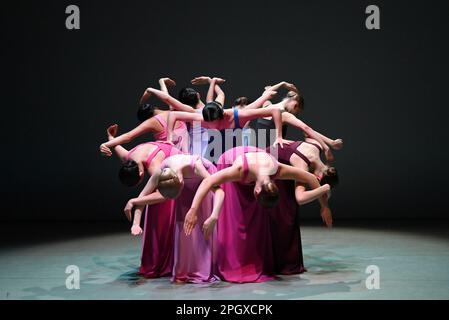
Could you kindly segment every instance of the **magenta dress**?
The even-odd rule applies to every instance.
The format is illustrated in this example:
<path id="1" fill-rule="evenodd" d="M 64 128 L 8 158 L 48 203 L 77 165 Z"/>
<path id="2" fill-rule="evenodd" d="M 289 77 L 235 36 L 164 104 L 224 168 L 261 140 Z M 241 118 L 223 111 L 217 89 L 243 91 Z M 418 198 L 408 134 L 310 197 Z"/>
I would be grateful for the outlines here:
<path id="1" fill-rule="evenodd" d="M 259 205 L 254 196 L 254 183 L 247 183 L 243 182 L 236 182 L 224 183 L 222 187 L 225 193 L 225 199 L 222 211 L 219 218 L 217 226 L 217 262 L 218 274 L 223 280 L 236 283 L 261 282 L 274 279 L 274 263 L 268 211 Z M 217 163 L 217 169 L 221 170 L 232 165 L 235 159 L 240 156 L 244 156 L 244 178 L 248 171 L 245 153 L 250 152 L 265 152 L 265 151 L 252 146 L 242 147 L 244 146 L 231 149 L 222 154 Z"/>
<path id="2" fill-rule="evenodd" d="M 177 282 L 200 283 L 208 283 L 220 280 L 215 274 L 214 259 L 213 251 L 215 248 L 216 232 L 215 231 L 207 241 L 202 232 L 202 225 L 212 212 L 214 195 L 213 192 L 209 192 L 202 202 L 201 206 L 198 211 L 198 218 L 197 223 L 190 236 L 186 236 L 183 229 L 184 219 L 191 206 L 195 194 L 202 180 L 201 178 L 192 177 L 184 179 L 184 187 L 180 195 L 175 202 L 176 221 L 175 225 L 174 242 L 174 261 L 172 281 Z M 206 159 L 202 159 L 204 166 L 211 175 L 216 172 L 216 167 Z M 193 166 L 199 156 L 192 156 L 191 166 Z"/>
<path id="3" fill-rule="evenodd" d="M 145 211 L 145 219 L 143 231 L 141 265 L 139 273 L 148 278 L 153 278 L 171 275 L 173 264 L 174 233 L 175 223 L 175 203 L 172 199 L 162 203 L 146 206 Z M 182 153 L 180 151 L 169 144 L 158 142 L 148 142 L 158 147 L 149 155 L 145 163 L 145 167 L 147 168 L 157 153 L 162 151 L 167 158 L 171 155 Z M 128 156 L 138 147 L 138 146 L 129 152 Z"/>
<path id="4" fill-rule="evenodd" d="M 307 271 L 304 266 L 301 239 L 300 229 L 299 206 L 296 201 L 295 194 L 295 181 L 283 181 L 277 180 L 276 184 L 278 187 L 280 195 L 280 205 L 269 210 L 271 220 L 270 225 L 273 242 L 273 249 L 276 273 L 288 275 L 302 273 Z M 290 159 L 293 154 L 298 155 L 309 167 L 311 163 L 309 159 L 297 149 L 303 143 L 308 143 L 314 145 L 321 151 L 320 146 L 308 142 L 299 141 L 289 144 L 285 144 L 283 148 L 278 148 L 268 147 L 267 152 L 278 155 L 278 161 L 291 166 Z"/>

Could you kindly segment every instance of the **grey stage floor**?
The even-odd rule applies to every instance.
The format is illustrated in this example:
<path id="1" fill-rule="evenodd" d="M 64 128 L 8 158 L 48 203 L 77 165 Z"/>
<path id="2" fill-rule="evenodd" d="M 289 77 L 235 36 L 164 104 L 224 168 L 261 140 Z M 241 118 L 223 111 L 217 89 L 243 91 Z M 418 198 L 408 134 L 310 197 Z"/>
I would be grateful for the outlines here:
<path id="1" fill-rule="evenodd" d="M 113 227 L 103 224 L 73 224 L 69 227 L 65 225 L 38 224 L 25 227 L 18 225 L 1 223 L 2 245 L 0 249 L 0 299 L 449 299 L 449 248 L 448 227 L 446 223 L 420 223 L 405 226 L 401 223 L 374 223 L 366 222 L 361 224 L 337 226 L 331 231 L 319 226 L 304 226 L 302 230 L 305 264 L 309 271 L 303 275 L 285 276 L 276 281 L 258 284 L 232 284 L 223 282 L 211 285 L 171 284 L 168 278 L 148 280 L 137 275 L 140 253 L 140 238 L 131 237 L 123 225 Z M 68 265 L 77 265 L 80 270 L 80 290 L 67 290 L 65 283 L 67 275 L 65 271 Z M 365 272 L 368 265 L 377 265 L 380 272 L 380 289 L 367 290 L 365 281 L 368 276 Z M 73 231 L 83 229 L 78 233 Z"/>

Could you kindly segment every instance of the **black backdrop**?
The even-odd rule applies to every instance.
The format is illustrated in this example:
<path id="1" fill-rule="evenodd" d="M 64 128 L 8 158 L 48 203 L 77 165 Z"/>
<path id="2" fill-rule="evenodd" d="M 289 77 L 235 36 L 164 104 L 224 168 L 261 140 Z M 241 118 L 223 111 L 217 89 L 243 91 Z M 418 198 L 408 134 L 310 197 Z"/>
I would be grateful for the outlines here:
<path id="1" fill-rule="evenodd" d="M 109 220 L 124 219 L 120 211 L 129 197 L 139 191 L 121 186 L 117 178 L 118 161 L 101 157 L 97 148 L 105 139 L 105 127 L 117 122 L 124 131 L 138 124 L 135 115 L 138 98 L 147 86 L 156 86 L 158 77 L 170 76 L 178 82 L 174 94 L 195 75 L 221 76 L 229 81 L 223 86 L 229 103 L 240 94 L 255 98 L 265 85 L 284 80 L 294 82 L 304 93 L 307 107 L 302 119 L 320 132 L 345 139 L 345 149 L 334 153 L 341 177 L 341 184 L 331 200 L 335 218 L 363 218 L 446 217 L 446 182 L 448 175 L 447 127 L 448 45 L 448 1 L 434 1 L 415 3 L 408 1 L 215 1 L 73 1 L 17 1 L 1 4 L 2 106 L 2 150 L 1 219 L 52 220 Z M 365 7 L 370 4 L 379 5 L 381 13 L 381 30 L 371 32 L 365 28 Z M 81 30 L 70 31 L 65 28 L 65 7 L 76 3 L 81 9 Z M 315 205 L 304 208 L 303 216 L 318 216 Z M 289 138 L 299 136 L 289 129 Z"/>

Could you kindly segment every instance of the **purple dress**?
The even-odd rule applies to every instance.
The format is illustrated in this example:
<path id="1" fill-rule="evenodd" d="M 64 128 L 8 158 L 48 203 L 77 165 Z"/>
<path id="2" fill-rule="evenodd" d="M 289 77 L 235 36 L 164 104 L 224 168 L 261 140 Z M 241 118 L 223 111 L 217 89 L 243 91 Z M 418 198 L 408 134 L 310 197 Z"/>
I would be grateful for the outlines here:
<path id="1" fill-rule="evenodd" d="M 261 282 L 274 279 L 274 263 L 268 211 L 258 204 L 254 196 L 254 183 L 248 184 L 241 182 L 232 182 L 221 185 L 226 196 L 217 226 L 217 266 L 219 276 L 225 281 L 238 283 L 253 282 Z M 241 146 L 231 149 L 222 154 L 217 163 L 217 169 L 221 170 L 230 166 L 236 158 L 248 152 L 266 152 L 251 146 L 245 147 Z M 247 166 L 244 171 L 248 170 Z"/>
<path id="2" fill-rule="evenodd" d="M 201 206 L 198 211 L 198 218 L 197 223 L 190 236 L 186 236 L 183 229 L 184 219 L 191 206 L 193 198 L 202 180 L 202 178 L 184 178 L 184 187 L 180 195 L 175 202 L 175 206 L 176 220 L 174 238 L 174 260 L 172 281 L 177 282 L 200 283 L 206 283 L 220 280 L 215 274 L 213 250 L 215 248 L 216 232 L 212 233 L 208 240 L 205 239 L 202 230 L 202 225 L 212 212 L 214 195 L 213 192 L 209 192 L 202 202 Z M 217 171 L 215 166 L 206 159 L 202 159 L 204 166 L 211 175 Z M 193 167 L 199 156 L 192 156 L 191 166 Z M 161 167 L 164 168 L 164 162 Z"/>

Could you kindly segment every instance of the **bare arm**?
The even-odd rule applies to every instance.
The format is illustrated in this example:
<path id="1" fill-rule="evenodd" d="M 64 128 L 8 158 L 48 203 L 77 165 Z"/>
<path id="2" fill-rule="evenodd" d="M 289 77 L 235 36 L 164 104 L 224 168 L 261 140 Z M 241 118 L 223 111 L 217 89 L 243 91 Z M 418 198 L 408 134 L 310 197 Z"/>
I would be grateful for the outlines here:
<path id="1" fill-rule="evenodd" d="M 203 121 L 203 119 L 202 115 L 195 112 L 193 113 L 188 112 L 174 111 L 176 112 L 171 112 L 167 122 L 167 140 L 172 142 L 173 138 L 173 132 L 176 121 L 192 122 L 195 121 Z"/>
<path id="2" fill-rule="evenodd" d="M 276 91 L 280 89 L 280 88 L 284 88 L 290 91 L 298 92 L 298 90 L 294 84 L 289 83 L 285 81 L 283 81 L 275 85 L 271 86 L 268 86 L 264 88 L 267 90 L 271 90 Z"/>
<path id="3" fill-rule="evenodd" d="M 197 211 L 208 192 L 213 188 L 223 183 L 233 181 L 238 181 L 240 178 L 240 172 L 239 168 L 242 166 L 234 165 L 214 174 L 203 180 L 198 189 L 195 195 L 190 209 L 186 216 L 184 223 L 184 231 L 186 235 L 190 235 L 192 231 L 196 224 L 197 218 Z M 218 209 L 219 204 L 221 209 L 222 199 L 213 206 Z"/>
<path id="4" fill-rule="evenodd" d="M 206 102 L 208 103 L 214 101 L 215 89 L 216 83 L 216 79 L 210 79 L 209 77 L 209 87 L 206 98 Z"/>
<path id="5" fill-rule="evenodd" d="M 257 99 L 253 102 L 245 106 L 245 110 L 253 109 L 257 109 L 261 107 L 275 95 L 276 95 L 277 92 L 272 90 L 265 90 L 263 94 Z"/>
<path id="6" fill-rule="evenodd" d="M 297 118 L 293 115 L 287 112 L 283 112 L 285 113 L 282 113 L 282 123 L 286 123 L 298 128 L 303 131 L 305 135 L 310 137 L 311 138 L 316 140 L 322 147 L 325 154 L 326 158 L 329 162 L 333 160 L 333 156 L 328 145 L 322 139 L 320 134 L 319 134 L 306 124 L 302 121 Z"/>
<path id="7" fill-rule="evenodd" d="M 112 139 L 103 145 L 109 148 L 115 147 L 115 146 L 128 143 L 140 136 L 146 133 L 151 132 L 156 132 L 156 126 L 158 126 L 158 122 L 155 118 L 150 118 L 141 123 L 141 124 L 132 130 Z"/>
<path id="8" fill-rule="evenodd" d="M 195 109 L 188 105 L 182 103 L 168 94 L 168 93 L 152 88 L 147 88 L 144 94 L 144 98 L 146 95 L 147 99 L 152 95 L 154 95 L 157 97 L 162 101 L 167 104 L 175 110 L 187 112 L 195 112 Z M 142 104 L 142 99 L 141 102 Z"/>
<path id="9" fill-rule="evenodd" d="M 279 179 L 288 180 L 294 180 L 298 181 L 308 185 L 312 189 L 321 189 L 322 194 L 318 198 L 321 208 L 321 215 L 324 221 L 328 227 L 332 227 L 332 217 L 330 209 L 329 209 L 327 193 L 330 189 L 330 185 L 326 184 L 321 187 L 318 181 L 314 175 L 304 170 L 286 165 L 282 164 L 279 164 L 280 168 Z M 311 194 L 314 196 L 317 194 Z"/>
<path id="10" fill-rule="evenodd" d="M 307 191 L 305 185 L 301 184 L 297 184 L 295 190 L 295 194 L 296 200 L 299 205 L 303 205 L 314 201 L 315 200 L 319 199 L 323 194 L 327 193 L 328 189 L 329 188 L 325 185 L 318 188 Z"/>
<path id="11" fill-rule="evenodd" d="M 175 86 L 176 84 L 176 82 L 169 78 L 165 77 L 166 78 L 160 78 L 159 80 L 160 90 L 168 94 L 169 94 L 167 86 Z"/>
<path id="12" fill-rule="evenodd" d="M 125 161 L 128 154 L 128 150 L 124 148 L 120 145 L 118 145 L 114 147 L 114 151 L 119 159 L 123 162 Z M 118 126 L 119 125 L 115 124 L 108 127 L 107 132 L 108 139 L 109 141 L 113 140 L 118 131 Z M 104 155 L 108 156 L 111 156 L 112 154 L 111 150 L 103 144 L 100 146 L 100 150 Z"/>
<path id="13" fill-rule="evenodd" d="M 280 144 L 283 147 L 282 127 L 282 117 L 280 109 L 276 107 L 265 107 L 267 108 L 255 109 L 251 109 L 247 110 L 247 108 L 243 109 L 244 110 L 239 110 L 239 117 L 243 122 L 247 122 L 259 118 L 268 117 L 272 117 L 275 125 L 276 131 L 276 139 L 274 145 Z"/>

